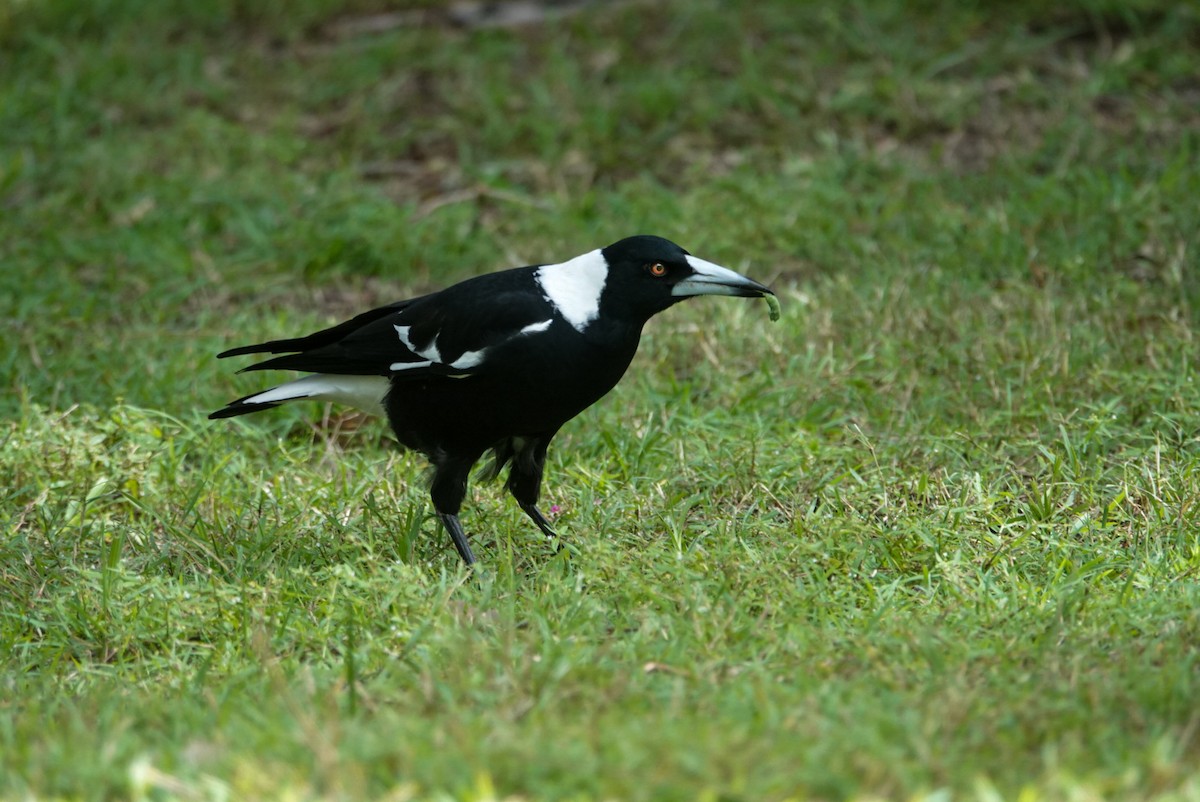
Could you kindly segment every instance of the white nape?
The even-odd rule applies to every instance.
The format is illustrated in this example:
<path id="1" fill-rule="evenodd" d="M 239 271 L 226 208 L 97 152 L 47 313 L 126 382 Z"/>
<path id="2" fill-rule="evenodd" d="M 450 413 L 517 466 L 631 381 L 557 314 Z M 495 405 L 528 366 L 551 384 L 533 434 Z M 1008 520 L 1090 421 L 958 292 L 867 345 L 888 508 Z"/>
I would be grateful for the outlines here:
<path id="1" fill-rule="evenodd" d="M 246 404 L 277 403 L 300 399 L 326 400 L 345 404 L 375 415 L 385 415 L 383 401 L 389 387 L 388 378 L 380 376 L 338 375 L 334 374 L 316 374 L 300 378 L 247 398 L 242 402 Z"/>
<path id="2" fill-rule="evenodd" d="M 608 265 L 601 251 L 597 249 L 560 264 L 548 265 L 537 268 L 536 277 L 546 298 L 575 329 L 581 332 L 599 315 L 600 299 L 607 279 Z"/>

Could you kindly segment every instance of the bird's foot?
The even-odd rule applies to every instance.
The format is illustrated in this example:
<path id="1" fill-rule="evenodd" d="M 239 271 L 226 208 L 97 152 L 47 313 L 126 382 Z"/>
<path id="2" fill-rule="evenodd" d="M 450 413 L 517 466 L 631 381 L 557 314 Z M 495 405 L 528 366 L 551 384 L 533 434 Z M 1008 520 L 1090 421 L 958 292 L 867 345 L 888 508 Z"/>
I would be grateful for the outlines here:
<path id="1" fill-rule="evenodd" d="M 476 562 L 465 533 L 456 515 L 451 514 L 437 513 L 439 518 L 451 537 L 456 549 L 466 565 L 473 566 Z"/>
<path id="2" fill-rule="evenodd" d="M 521 508 L 527 515 L 538 527 L 547 538 L 552 540 L 559 541 L 559 536 L 551 526 L 549 522 L 536 506 L 535 504 L 519 503 Z"/>

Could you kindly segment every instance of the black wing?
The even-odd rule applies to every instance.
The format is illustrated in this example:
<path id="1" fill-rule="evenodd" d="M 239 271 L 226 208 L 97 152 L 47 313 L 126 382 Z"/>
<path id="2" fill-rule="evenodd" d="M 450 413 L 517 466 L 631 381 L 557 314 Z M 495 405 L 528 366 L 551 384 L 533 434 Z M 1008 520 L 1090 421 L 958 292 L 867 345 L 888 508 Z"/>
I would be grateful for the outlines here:
<path id="1" fill-rule="evenodd" d="M 465 376 L 487 371 L 489 353 L 511 342 L 545 331 L 555 320 L 552 307 L 534 285 L 532 271 L 514 277 L 520 271 L 507 271 L 467 281 L 438 293 L 372 310 L 331 328 L 304 337 L 233 349 L 222 353 L 221 357 L 252 353 L 290 353 L 247 367 L 245 371 L 284 369 L 333 374 L 374 375 L 415 378 L 439 375 Z"/>
<path id="2" fill-rule="evenodd" d="M 380 319 L 403 310 L 408 306 L 424 298 L 401 301 L 360 314 L 337 325 L 300 338 L 284 339 L 229 349 L 218 354 L 216 358 L 222 358 L 259 353 L 285 353 L 314 350 L 334 344 L 356 331 Z"/>

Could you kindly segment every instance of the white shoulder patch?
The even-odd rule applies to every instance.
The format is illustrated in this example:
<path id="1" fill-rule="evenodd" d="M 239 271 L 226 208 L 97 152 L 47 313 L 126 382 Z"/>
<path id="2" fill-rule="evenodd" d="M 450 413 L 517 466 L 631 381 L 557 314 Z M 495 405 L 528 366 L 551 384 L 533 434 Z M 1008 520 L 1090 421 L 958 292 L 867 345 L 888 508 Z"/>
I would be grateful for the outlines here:
<path id="1" fill-rule="evenodd" d="M 598 249 L 559 264 L 541 266 L 536 273 L 536 278 L 546 298 L 575 329 L 581 332 L 598 316 L 601 295 L 607 279 L 608 265 L 601 251 Z"/>

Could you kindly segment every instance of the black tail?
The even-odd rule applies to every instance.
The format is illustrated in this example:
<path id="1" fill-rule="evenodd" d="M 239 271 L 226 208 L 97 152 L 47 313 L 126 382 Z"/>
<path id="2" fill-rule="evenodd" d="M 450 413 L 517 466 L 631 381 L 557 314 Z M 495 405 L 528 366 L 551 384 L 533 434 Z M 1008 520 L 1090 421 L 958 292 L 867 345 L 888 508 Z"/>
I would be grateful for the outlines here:
<path id="1" fill-rule="evenodd" d="M 243 403 L 246 399 L 253 396 L 247 396 L 230 402 L 223 408 L 208 414 L 208 419 L 219 419 L 239 416 L 277 407 L 285 402 L 274 402 L 251 404 Z"/>
<path id="2" fill-rule="evenodd" d="M 351 333 L 374 321 L 399 311 L 418 299 L 413 299 L 398 302 L 366 312 L 337 325 L 300 338 L 284 339 L 230 349 L 218 354 L 218 359 L 249 354 L 266 353 L 276 354 L 309 351 L 337 343 Z"/>

